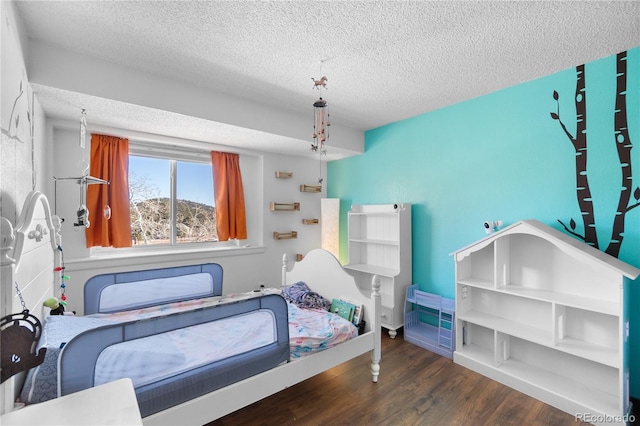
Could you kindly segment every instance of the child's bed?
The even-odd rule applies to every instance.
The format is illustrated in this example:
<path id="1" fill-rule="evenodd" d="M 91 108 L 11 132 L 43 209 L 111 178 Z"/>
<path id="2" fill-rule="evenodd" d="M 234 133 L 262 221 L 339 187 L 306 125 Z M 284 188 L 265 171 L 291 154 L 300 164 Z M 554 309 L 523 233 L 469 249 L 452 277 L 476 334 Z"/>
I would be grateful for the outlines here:
<path id="1" fill-rule="evenodd" d="M 175 268 L 98 276 L 87 284 L 85 294 L 85 317 L 45 317 L 45 338 L 53 344 L 48 357 L 59 357 L 59 394 L 63 395 L 118 378 L 121 370 L 135 364 L 156 365 L 163 376 L 151 378 L 143 375 L 137 378 L 136 394 L 146 424 L 204 424 L 366 352 L 371 352 L 373 381 L 377 381 L 380 356 L 379 284 L 374 280 L 372 292 L 363 295 L 334 256 L 323 250 L 313 250 L 289 272 L 285 255 L 282 266 L 283 288 L 302 281 L 326 299 L 345 298 L 363 305 L 365 328 L 361 334 L 339 344 L 302 339 L 296 332 L 306 324 L 295 305 L 289 304 L 274 290 L 235 295 L 217 296 L 221 290 L 222 272 L 217 265 L 194 265 L 177 272 Z M 30 303 L 34 312 L 43 299 L 53 294 L 53 250 L 58 245 L 50 239 L 51 261 L 35 275 L 33 287 L 42 287 L 42 296 Z M 236 354 L 219 353 L 214 361 L 201 362 L 207 354 L 201 351 L 207 339 L 225 347 L 243 345 Z M 238 341 L 236 332 L 229 324 L 229 317 L 240 318 L 263 329 Z M 3 261 L 3 271 L 12 273 L 26 268 L 17 246 L 13 257 L 18 264 Z M 3 384 L 5 410 L 18 391 L 18 386 Z M 195 329 L 198 345 L 186 346 L 181 336 Z M 161 344 L 156 340 L 153 354 L 140 344 L 146 335 L 150 340 L 161 338 Z M 14 297 L 2 306 L 15 312 L 21 310 L 20 302 Z M 31 229 L 16 229 L 16 240 L 30 233 Z M 25 392 L 29 393 L 34 382 L 30 371 Z M 46 199 L 41 194 L 35 198 L 47 211 Z M 170 339 L 156 335 L 167 330 L 175 334 Z M 61 336 L 50 330 L 51 323 L 60 327 Z M 3 275 L 3 292 L 12 294 Z M 190 286 L 176 285 L 176 280 L 192 282 Z M 144 356 L 139 362 L 131 356 L 137 352 Z M 158 300 L 148 300 L 147 294 L 160 295 Z M 321 346 L 322 352 L 308 352 L 315 346 Z M 185 365 L 184 358 L 195 360 L 195 364 Z M 155 290 L 149 292 L 143 287 L 151 284 Z M 61 350 L 54 346 L 68 340 Z M 183 349 L 177 353 L 169 349 L 174 346 Z M 130 288 L 138 290 L 137 295 L 131 296 Z M 66 339 L 68 332 L 78 337 Z M 203 298 L 202 291 L 211 292 Z M 25 216 L 30 210 L 25 206 Z M 98 360 L 111 359 L 108 363 Z"/>

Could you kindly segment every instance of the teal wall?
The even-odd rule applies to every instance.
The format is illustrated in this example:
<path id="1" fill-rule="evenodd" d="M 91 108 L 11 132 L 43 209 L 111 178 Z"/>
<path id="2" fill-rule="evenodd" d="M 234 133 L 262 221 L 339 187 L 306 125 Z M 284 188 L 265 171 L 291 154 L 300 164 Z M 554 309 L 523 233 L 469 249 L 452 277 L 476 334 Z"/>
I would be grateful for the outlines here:
<path id="1" fill-rule="evenodd" d="M 576 124 L 575 101 L 576 69 L 572 68 L 561 72 L 435 111 L 366 131 L 364 154 L 328 163 L 328 197 L 341 198 L 340 261 L 347 262 L 347 212 L 352 204 L 412 203 L 413 280 L 421 289 L 454 298 L 454 263 L 450 253 L 486 236 L 482 226 L 485 220 L 502 220 L 506 226 L 522 219 L 533 218 L 561 230 L 558 219 L 568 224 L 572 217 L 577 223 L 576 231 L 582 233 L 582 221 L 576 195 L 575 150 L 559 124 L 549 116 L 558 109 L 553 96 L 554 89 L 559 93 L 561 118 L 571 133 L 575 134 Z M 613 118 L 616 82 L 616 59 L 615 55 L 585 65 L 587 102 L 588 172 L 593 199 L 600 248 L 604 250 L 609 242 L 620 189 L 621 176 L 613 132 Z M 631 140 L 635 147 L 632 151 L 633 188 L 640 186 L 640 46 L 628 51 L 627 88 L 627 108 Z M 631 315 L 632 395 L 640 396 L 640 281 L 636 280 L 631 291 L 633 311 Z M 640 206 L 627 213 L 625 234 L 619 258 L 640 268 Z"/>

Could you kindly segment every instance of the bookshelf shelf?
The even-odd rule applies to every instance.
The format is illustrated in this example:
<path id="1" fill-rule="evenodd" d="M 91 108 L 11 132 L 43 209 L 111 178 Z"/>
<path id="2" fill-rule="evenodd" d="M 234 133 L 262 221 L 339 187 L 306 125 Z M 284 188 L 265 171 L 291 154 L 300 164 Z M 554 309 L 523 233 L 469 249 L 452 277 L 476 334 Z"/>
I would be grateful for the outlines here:
<path id="1" fill-rule="evenodd" d="M 595 416 L 625 416 L 630 410 L 629 384 L 630 368 L 628 348 L 629 305 L 627 301 L 630 283 L 640 275 L 640 270 L 535 220 L 524 220 L 516 223 L 454 253 L 456 273 L 456 342 L 453 361 L 569 413 L 583 413 Z"/>
<path id="2" fill-rule="evenodd" d="M 397 334 L 397 330 L 404 325 L 404 303 L 406 287 L 411 283 L 412 263 L 411 244 L 411 204 L 383 204 L 381 205 L 353 205 L 348 215 L 348 241 L 349 263 L 344 266 L 354 277 L 359 287 L 366 289 L 374 275 L 378 275 L 381 283 L 382 326 L 389 330 L 389 334 L 393 339 Z"/>

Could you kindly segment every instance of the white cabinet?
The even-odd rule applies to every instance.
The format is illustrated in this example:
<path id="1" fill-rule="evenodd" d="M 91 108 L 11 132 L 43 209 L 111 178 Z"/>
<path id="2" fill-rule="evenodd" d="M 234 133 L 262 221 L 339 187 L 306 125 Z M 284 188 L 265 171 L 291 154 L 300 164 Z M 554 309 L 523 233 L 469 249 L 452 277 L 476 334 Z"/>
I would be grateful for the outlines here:
<path id="1" fill-rule="evenodd" d="M 132 381 L 128 378 L 123 378 L 77 392 L 25 407 L 0 416 L 0 424 L 7 426 L 25 426 L 29 425 L 48 426 L 66 425 L 70 426 L 77 425 L 81 426 L 86 425 L 143 425 L 142 419 Z"/>
<path id="2" fill-rule="evenodd" d="M 593 423 L 598 423 L 610 416 L 623 416 L 629 412 L 629 365 L 628 352 L 629 304 L 628 295 L 630 282 L 638 277 L 640 270 L 535 220 L 525 220 L 512 225 L 454 253 L 456 272 L 456 346 L 454 361 L 555 407 Z"/>
<path id="3" fill-rule="evenodd" d="M 406 289 L 412 282 L 411 221 L 411 204 L 399 204 L 367 205 L 353 205 L 348 215 L 348 246 L 349 262 L 345 267 L 354 277 L 356 282 L 361 289 L 368 289 L 373 274 L 379 275 L 381 286 L 382 326 L 388 329 L 391 337 L 395 337 L 399 328 L 403 326 L 404 314 L 404 302 Z"/>

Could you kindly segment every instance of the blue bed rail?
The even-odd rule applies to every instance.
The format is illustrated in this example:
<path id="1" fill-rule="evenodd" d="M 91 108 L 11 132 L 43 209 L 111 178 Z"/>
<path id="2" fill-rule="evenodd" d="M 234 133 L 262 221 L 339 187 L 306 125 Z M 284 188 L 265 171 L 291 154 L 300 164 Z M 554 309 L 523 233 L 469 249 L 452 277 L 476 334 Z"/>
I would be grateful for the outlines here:
<path id="1" fill-rule="evenodd" d="M 58 389 L 59 397 L 94 386 L 94 376 L 95 366 L 101 352 L 109 346 L 127 341 L 217 320 L 258 310 L 269 310 L 274 316 L 276 324 L 277 341 L 261 348 L 211 363 L 166 379 L 137 388 L 136 392 L 142 415 L 146 416 L 170 407 L 272 368 L 289 360 L 289 337 L 287 304 L 281 295 L 270 294 L 177 313 L 130 322 L 120 323 L 100 327 L 80 333 L 66 344 L 60 354 L 58 370 Z"/>
<path id="2" fill-rule="evenodd" d="M 155 305 L 187 300 L 222 295 L 223 271 L 221 265 L 214 263 L 125 272 L 102 274 L 92 277 L 84 285 L 84 315 L 103 313 L 142 308 Z M 122 293 L 126 295 L 122 301 L 106 306 L 105 301 L 105 293 L 119 291 L 122 286 Z M 191 290 L 186 289 L 186 280 L 200 276 L 205 276 L 206 281 L 200 280 L 200 283 Z"/>

